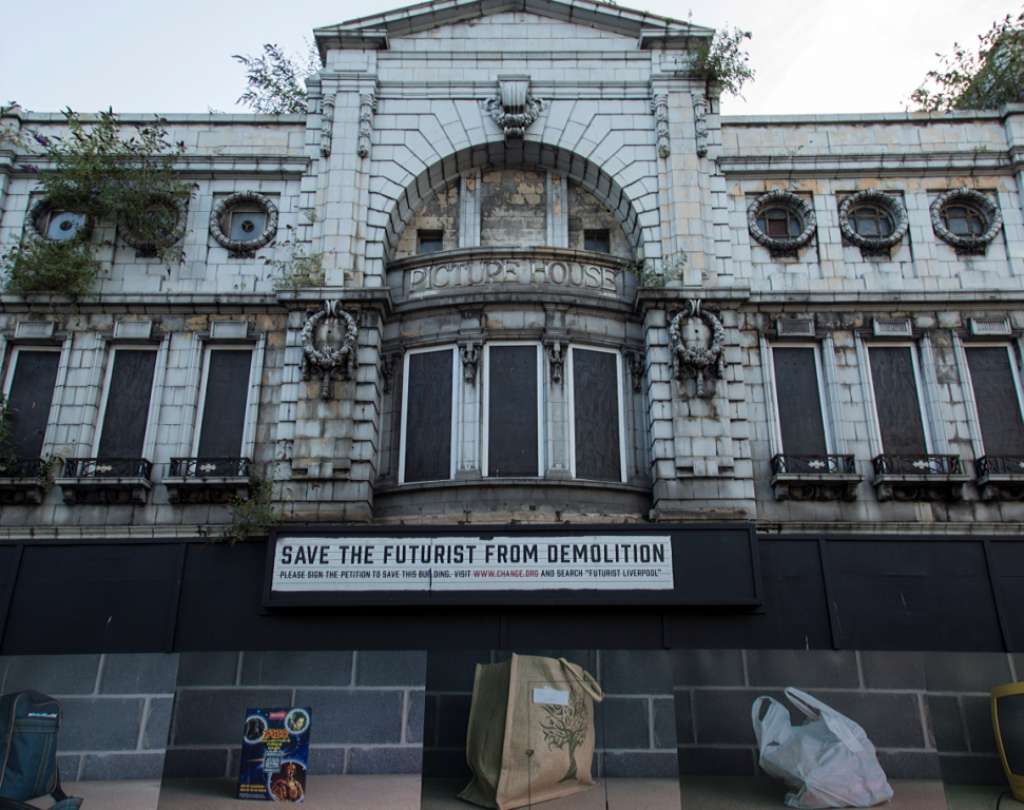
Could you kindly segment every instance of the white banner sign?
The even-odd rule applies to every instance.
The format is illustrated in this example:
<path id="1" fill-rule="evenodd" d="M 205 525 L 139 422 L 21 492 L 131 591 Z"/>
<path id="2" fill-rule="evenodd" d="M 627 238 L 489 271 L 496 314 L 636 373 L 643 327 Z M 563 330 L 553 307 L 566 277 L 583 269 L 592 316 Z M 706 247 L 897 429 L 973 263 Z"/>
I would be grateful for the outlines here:
<path id="1" fill-rule="evenodd" d="M 666 535 L 586 535 L 580 536 L 479 538 L 462 536 L 422 538 L 376 536 L 335 538 L 278 536 L 274 553 L 272 592 L 435 591 L 672 590 L 674 586 L 671 538 Z"/>

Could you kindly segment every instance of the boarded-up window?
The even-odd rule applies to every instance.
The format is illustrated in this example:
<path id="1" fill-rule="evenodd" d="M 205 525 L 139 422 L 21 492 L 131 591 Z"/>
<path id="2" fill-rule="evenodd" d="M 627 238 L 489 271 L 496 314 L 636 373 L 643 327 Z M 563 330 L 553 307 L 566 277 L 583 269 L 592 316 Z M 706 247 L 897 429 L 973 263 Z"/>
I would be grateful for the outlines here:
<path id="1" fill-rule="evenodd" d="M 10 443 L 8 449 L 17 459 L 38 459 L 41 453 L 55 386 L 59 361 L 59 351 L 21 350 L 16 351 L 13 360 L 15 367 L 7 397 Z"/>
<path id="2" fill-rule="evenodd" d="M 572 348 L 572 358 L 575 452 L 575 474 L 577 478 L 612 481 L 621 481 L 621 451 L 619 425 L 619 377 L 616 354 L 608 352 Z"/>
<path id="3" fill-rule="evenodd" d="M 439 480 L 451 478 L 452 424 L 452 395 L 454 354 L 451 348 L 440 350 L 414 353 L 407 356 L 408 370 L 405 381 L 406 412 L 404 438 L 404 482 Z"/>
<path id="4" fill-rule="evenodd" d="M 197 453 L 200 458 L 237 458 L 241 455 L 247 403 L 252 354 L 251 350 L 212 349 L 209 353 L 204 404 Z"/>
<path id="5" fill-rule="evenodd" d="M 783 452 L 787 455 L 822 455 L 827 453 L 827 447 L 815 353 L 814 347 L 772 347 L 775 382 L 775 391 Z"/>
<path id="6" fill-rule="evenodd" d="M 911 346 L 875 346 L 870 348 L 869 355 L 876 412 L 881 435 L 883 453 L 895 455 L 919 455 L 927 453 L 926 435 L 923 422 Z"/>
<path id="7" fill-rule="evenodd" d="M 156 352 L 151 350 L 119 349 L 114 352 L 101 434 L 97 455 L 101 458 L 137 459 L 142 457 L 147 425 L 156 357 Z"/>
<path id="8" fill-rule="evenodd" d="M 538 389 L 537 385 L 538 351 L 535 346 L 493 346 L 488 349 L 488 445 L 488 476 L 538 476 Z"/>
<path id="9" fill-rule="evenodd" d="M 1011 357 L 1007 347 L 977 347 L 966 349 L 967 357 L 986 455 L 1024 455 L 1024 421 L 1022 421 L 1019 396 L 1015 379 L 1010 365 Z"/>

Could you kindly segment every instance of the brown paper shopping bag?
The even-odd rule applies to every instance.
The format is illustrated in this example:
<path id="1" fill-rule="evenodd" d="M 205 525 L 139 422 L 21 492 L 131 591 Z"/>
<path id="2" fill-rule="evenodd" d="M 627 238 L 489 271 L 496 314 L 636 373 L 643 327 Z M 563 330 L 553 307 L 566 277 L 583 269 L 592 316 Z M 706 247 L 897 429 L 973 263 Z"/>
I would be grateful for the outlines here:
<path id="1" fill-rule="evenodd" d="M 603 691 L 591 675 L 577 665 L 560 658 L 515 655 L 506 663 L 477 665 L 467 735 L 467 762 L 475 777 L 459 795 L 462 799 L 484 807 L 509 810 L 565 796 L 592 787 L 591 767 L 595 744 L 593 702 L 603 700 Z"/>

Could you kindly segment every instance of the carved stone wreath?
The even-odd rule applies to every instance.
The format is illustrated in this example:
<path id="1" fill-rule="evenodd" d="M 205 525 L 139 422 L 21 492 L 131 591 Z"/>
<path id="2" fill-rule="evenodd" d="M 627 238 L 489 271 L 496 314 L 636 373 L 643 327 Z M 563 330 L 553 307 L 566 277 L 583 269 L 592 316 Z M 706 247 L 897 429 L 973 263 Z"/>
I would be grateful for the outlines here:
<path id="1" fill-rule="evenodd" d="M 251 252 L 265 246 L 276 236 L 278 225 L 278 208 L 269 197 L 254 191 L 235 193 L 222 199 L 214 206 L 210 219 L 210 233 L 218 244 L 233 252 Z M 243 241 L 231 239 L 224 230 L 227 217 L 232 209 L 242 205 L 254 205 L 262 209 L 267 218 L 265 227 L 256 239 Z"/>
<path id="2" fill-rule="evenodd" d="M 931 203 L 930 214 L 933 231 L 939 238 L 958 249 L 967 251 L 982 250 L 997 236 L 1003 225 L 1001 213 L 989 196 L 972 189 L 963 187 L 947 191 L 940 195 Z M 987 227 L 981 235 L 958 235 L 949 230 L 942 217 L 943 210 L 947 205 L 960 202 L 979 210 L 985 216 Z"/>
<path id="3" fill-rule="evenodd" d="M 32 207 L 29 214 L 29 222 L 31 226 L 33 235 L 43 239 L 49 241 L 46 231 L 42 224 L 46 217 L 54 210 L 48 199 L 44 198 L 37 201 Z M 93 225 L 93 218 L 86 214 L 83 231 L 86 235 L 91 232 Z M 80 212 L 70 211 L 70 213 L 82 213 Z"/>
<path id="4" fill-rule="evenodd" d="M 324 301 L 321 309 L 308 316 L 301 333 L 303 352 L 303 379 L 309 381 L 315 374 L 321 378 L 320 398 L 326 400 L 331 399 L 331 380 L 336 377 L 345 380 L 349 379 L 355 360 L 358 330 L 355 318 L 343 309 L 340 301 Z M 320 326 L 332 320 L 344 329 L 340 341 L 335 345 L 318 341 L 318 331 Z"/>
<path id="5" fill-rule="evenodd" d="M 685 311 L 679 312 L 671 319 L 668 331 L 676 367 L 676 376 L 683 384 L 690 376 L 695 379 L 696 395 L 701 398 L 710 398 L 714 392 L 714 379 L 721 379 L 724 373 L 724 351 L 725 329 L 716 312 L 703 308 L 700 300 L 689 300 Z M 688 343 L 682 331 L 686 321 L 697 318 L 707 327 L 710 334 L 706 343 L 694 345 Z"/>
<path id="6" fill-rule="evenodd" d="M 775 252 L 784 252 L 795 251 L 811 242 L 816 229 L 816 219 L 812 206 L 803 198 L 792 192 L 780 189 L 776 189 L 760 195 L 748 206 L 748 229 L 752 237 L 759 243 Z M 784 238 L 770 236 L 761 230 L 757 222 L 758 215 L 766 208 L 773 206 L 788 208 L 798 215 L 803 225 L 802 231 L 797 236 Z"/>
<path id="7" fill-rule="evenodd" d="M 146 252 L 155 251 L 175 244 L 184 236 L 186 225 L 185 206 L 181 200 L 171 195 L 163 195 L 154 196 L 151 206 L 161 205 L 176 211 L 176 216 L 173 228 L 159 238 L 148 237 L 135 230 L 130 221 L 124 221 L 121 235 L 125 242 L 140 252 Z"/>
<path id="8" fill-rule="evenodd" d="M 899 199 L 894 195 L 874 190 L 865 190 L 846 197 L 839 206 L 839 225 L 845 239 L 858 247 L 870 250 L 886 249 L 894 246 L 902 240 L 909 227 L 907 212 Z M 894 230 L 887 236 L 870 237 L 857 233 L 850 220 L 850 213 L 861 205 L 873 205 L 885 210 L 893 220 Z"/>

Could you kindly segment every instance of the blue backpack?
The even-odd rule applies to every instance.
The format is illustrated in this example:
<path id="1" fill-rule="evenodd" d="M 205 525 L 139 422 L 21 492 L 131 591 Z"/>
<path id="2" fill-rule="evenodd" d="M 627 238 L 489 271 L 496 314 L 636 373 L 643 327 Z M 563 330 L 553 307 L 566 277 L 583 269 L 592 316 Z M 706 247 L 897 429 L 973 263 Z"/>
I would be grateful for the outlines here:
<path id="1" fill-rule="evenodd" d="M 25 801 L 47 795 L 52 796 L 56 802 L 50 810 L 78 810 L 83 799 L 67 797 L 61 789 L 57 761 L 57 741 L 61 717 L 60 705 L 55 699 L 33 691 L 22 691 L 0 697 L 0 810 L 35 810 Z"/>

